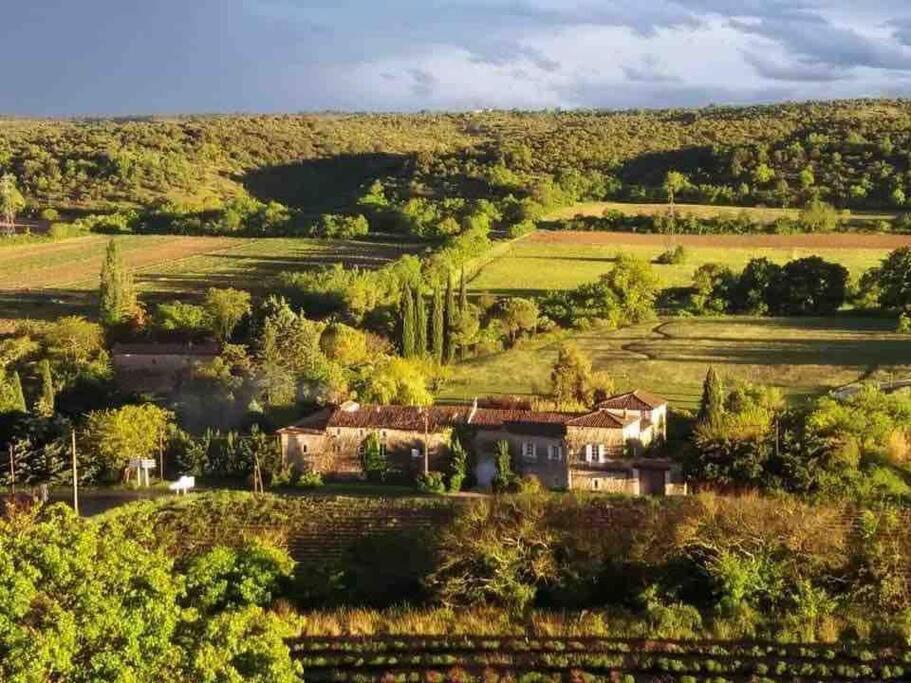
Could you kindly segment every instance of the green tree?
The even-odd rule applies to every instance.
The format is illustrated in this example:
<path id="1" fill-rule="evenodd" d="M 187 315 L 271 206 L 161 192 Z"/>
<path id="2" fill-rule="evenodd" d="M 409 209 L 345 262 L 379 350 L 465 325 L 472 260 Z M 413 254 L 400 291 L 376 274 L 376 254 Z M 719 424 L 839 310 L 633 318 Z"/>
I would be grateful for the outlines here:
<path id="1" fill-rule="evenodd" d="M 410 286 L 407 284 L 403 287 L 400 307 L 401 347 L 402 355 L 407 358 L 415 357 L 417 351 L 417 331 L 415 327 L 416 316 L 412 291 Z"/>
<path id="2" fill-rule="evenodd" d="M 775 171 L 765 163 L 760 163 L 756 168 L 753 174 L 753 182 L 759 185 L 765 185 L 772 181 L 775 177 Z"/>
<path id="3" fill-rule="evenodd" d="M 52 417 L 55 411 L 55 393 L 56 395 L 51 367 L 48 359 L 43 359 L 39 365 L 39 370 L 41 378 L 41 393 L 36 403 L 35 409 L 35 413 L 42 417 Z"/>
<path id="4" fill-rule="evenodd" d="M 802 228 L 808 232 L 814 233 L 821 232 L 833 232 L 838 226 L 839 219 L 837 209 L 826 203 L 815 199 L 800 211 L 798 221 Z"/>
<path id="5" fill-rule="evenodd" d="M 559 348 L 557 358 L 550 375 L 550 396 L 557 406 L 564 408 L 583 406 L 588 406 L 591 402 L 593 394 L 592 382 L 593 378 L 591 361 L 576 344 L 565 342 Z"/>
<path id="6" fill-rule="evenodd" d="M 251 297 L 249 292 L 230 288 L 209 288 L 206 292 L 204 307 L 212 330 L 223 341 L 229 340 L 238 323 L 251 312 Z"/>
<path id="7" fill-rule="evenodd" d="M 365 333 L 360 330 L 341 323 L 331 323 L 324 329 L 320 338 L 320 348 L 329 360 L 335 361 L 346 367 L 357 365 L 366 361 L 368 357 L 367 341 Z"/>
<path id="8" fill-rule="evenodd" d="M 770 287 L 769 300 L 771 312 L 777 315 L 829 315 L 837 311 L 844 303 L 847 296 L 848 270 L 840 264 L 829 262 L 817 256 L 812 256 L 791 261 L 784 265 Z"/>
<path id="9" fill-rule="evenodd" d="M 139 310 L 138 298 L 135 287 L 132 274 L 123 262 L 117 240 L 111 239 L 108 244 L 100 276 L 100 318 L 103 324 L 110 326 L 120 325 L 134 318 Z"/>
<path id="10" fill-rule="evenodd" d="M 175 331 L 182 331 L 192 333 L 199 333 L 210 329 L 210 322 L 206 309 L 202 306 L 196 305 L 174 300 L 174 301 L 162 303 L 157 306 L 154 318 L 155 325 L 162 330 Z"/>
<path id="11" fill-rule="evenodd" d="M 82 520 L 62 504 L 0 519 L 0 572 L 7 579 L 0 582 L 0 681 L 129 681 L 180 680 L 181 653 L 176 634 L 183 618 L 178 602 L 180 587 L 173 573 L 173 562 L 160 552 L 151 550 L 115 526 L 105 527 Z"/>
<path id="12" fill-rule="evenodd" d="M 371 432 L 367 437 L 361 446 L 361 462 L 364 473 L 369 481 L 383 481 L 386 477 L 388 470 L 388 462 L 386 456 L 385 449 L 377 433 Z"/>
<path id="13" fill-rule="evenodd" d="M 433 398 L 428 387 L 428 378 L 425 372 L 425 363 L 417 359 L 395 357 L 385 359 L 373 367 L 363 369 L 361 395 L 364 400 L 384 404 L 416 406 L 432 405 Z"/>
<path id="14" fill-rule="evenodd" d="M 676 216 L 675 211 L 675 200 L 676 194 L 688 186 L 688 179 L 684 174 L 674 170 L 669 170 L 666 175 L 663 183 L 663 187 L 668 199 L 669 211 L 672 222 L 675 221 Z"/>
<path id="15" fill-rule="evenodd" d="M 433 295 L 432 304 L 431 344 L 432 358 L 438 363 L 442 363 L 444 359 L 444 354 L 445 316 L 443 295 L 438 286 L 434 291 Z"/>
<path id="16" fill-rule="evenodd" d="M 877 290 L 879 303 L 884 308 L 895 311 L 906 311 L 911 310 L 911 247 L 901 247 L 891 252 L 873 272 Z"/>
<path id="17" fill-rule="evenodd" d="M 414 301 L 415 322 L 414 324 L 416 332 L 415 336 L 416 352 L 419 357 L 424 357 L 428 349 L 428 325 L 426 303 L 425 299 L 418 287 L 414 291 L 415 303 Z"/>
<path id="18" fill-rule="evenodd" d="M 556 579 L 558 567 L 556 557 L 557 538 L 547 519 L 548 506 L 541 497 L 525 494 L 514 496 L 501 496 L 473 501 L 462 508 L 455 521 L 444 530 L 439 541 L 437 566 L 428 582 L 435 597 L 447 606 L 494 604 L 505 608 L 514 614 L 520 614 L 532 604 L 539 589 Z"/>
<path id="19" fill-rule="evenodd" d="M 468 306 L 467 287 L 464 266 L 461 270 L 460 280 L 459 303 L 459 311 L 460 315 L 464 315 L 466 313 Z"/>
<path id="20" fill-rule="evenodd" d="M 121 470 L 130 458 L 150 458 L 156 453 L 161 435 L 166 432 L 173 419 L 172 413 L 153 404 L 127 405 L 120 408 L 95 411 L 87 415 L 84 436 L 84 445 L 94 457 L 99 468 L 109 476 Z"/>
<path id="21" fill-rule="evenodd" d="M 721 422 L 725 413 L 725 393 L 722 380 L 714 368 L 710 367 L 707 372 L 703 384 L 703 389 L 698 416 L 698 422 L 705 424 L 717 424 Z"/>
<path id="22" fill-rule="evenodd" d="M 444 342 L 444 358 L 447 363 L 451 363 L 455 356 L 456 346 L 454 341 L 457 313 L 455 305 L 453 284 L 451 275 L 447 273 L 447 283 L 445 299 Z"/>
<path id="23" fill-rule="evenodd" d="M 0 178 L 0 216 L 6 224 L 14 225 L 17 214 L 26 204 L 24 197 L 18 189 L 15 176 L 10 173 L 5 173 Z"/>
<path id="24" fill-rule="evenodd" d="M 520 333 L 536 329 L 539 316 L 539 309 L 537 304 L 534 300 L 517 297 L 510 297 L 500 302 L 496 317 L 501 321 L 503 328 L 510 340 L 514 341 Z"/>
<path id="25" fill-rule="evenodd" d="M 461 441 L 461 439 L 454 432 L 450 439 L 449 450 L 449 483 L 448 488 L 450 492 L 455 493 L 461 491 L 465 479 L 467 475 L 468 461 L 468 454 Z"/>
<path id="26" fill-rule="evenodd" d="M 6 372 L 0 385 L 0 413 L 7 412 L 27 413 L 27 407 L 20 379 L 19 373 L 15 370 L 11 372 Z"/>

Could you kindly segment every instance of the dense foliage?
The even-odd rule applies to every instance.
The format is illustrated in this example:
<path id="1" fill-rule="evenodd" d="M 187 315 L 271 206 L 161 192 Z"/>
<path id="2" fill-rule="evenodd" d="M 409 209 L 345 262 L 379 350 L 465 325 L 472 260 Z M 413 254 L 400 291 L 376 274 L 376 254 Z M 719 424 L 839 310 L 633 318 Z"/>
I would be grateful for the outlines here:
<path id="1" fill-rule="evenodd" d="M 8 510 L 0 528 L 0 679 L 13 682 L 49 680 L 100 681 L 198 680 L 203 681 L 294 681 L 298 674 L 283 640 L 294 633 L 294 624 L 268 611 L 281 583 L 288 580 L 293 564 L 284 552 L 255 542 L 238 548 L 214 548 L 178 563 L 155 548 L 148 548 L 114 526 L 105 528 L 78 518 L 62 505 L 38 511 Z"/>
<path id="2" fill-rule="evenodd" d="M 518 228 L 548 207 L 585 199 L 674 200 L 724 204 L 803 205 L 818 199 L 842 208 L 903 208 L 911 194 L 909 174 L 909 104 L 883 100 L 684 110 L 609 112 L 497 112 L 423 115 L 355 115 L 196 117 L 169 119 L 62 121 L 9 120 L 0 125 L 0 169 L 13 175 L 33 212 L 44 206 L 119 213 L 89 220 L 99 228 L 266 234 L 282 232 L 357 236 L 368 230 L 400 230 L 427 237 L 444 237 L 481 223 Z"/>

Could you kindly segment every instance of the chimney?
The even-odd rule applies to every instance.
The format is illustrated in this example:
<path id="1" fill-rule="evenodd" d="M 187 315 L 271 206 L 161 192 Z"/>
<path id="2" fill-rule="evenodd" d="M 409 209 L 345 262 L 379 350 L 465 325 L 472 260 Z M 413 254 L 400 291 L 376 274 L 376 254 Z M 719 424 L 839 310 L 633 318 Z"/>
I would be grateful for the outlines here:
<path id="1" fill-rule="evenodd" d="M 469 414 L 467 418 L 467 424 L 471 424 L 472 421 L 475 416 L 478 409 L 478 401 L 477 397 L 475 397 L 472 404 Z"/>

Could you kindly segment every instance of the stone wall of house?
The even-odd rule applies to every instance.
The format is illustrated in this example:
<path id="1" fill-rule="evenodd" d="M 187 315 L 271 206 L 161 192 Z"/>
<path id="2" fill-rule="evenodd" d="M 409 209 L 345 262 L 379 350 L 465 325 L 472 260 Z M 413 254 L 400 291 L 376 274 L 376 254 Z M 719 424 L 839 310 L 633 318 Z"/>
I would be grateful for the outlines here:
<path id="1" fill-rule="evenodd" d="M 605 469 L 599 470 L 574 468 L 571 473 L 571 489 L 576 490 L 610 493 L 616 493 L 632 495 L 639 495 L 639 479 L 628 470 L 616 469 Z"/>
<path id="2" fill-rule="evenodd" d="M 359 450 L 371 433 L 377 433 L 386 448 L 386 455 L 391 473 L 406 477 L 411 477 L 423 471 L 424 462 L 423 457 L 425 435 L 421 432 L 387 429 L 345 428 L 328 428 L 326 434 L 285 434 L 282 438 L 283 455 L 288 463 L 299 471 L 316 471 L 328 479 L 355 479 L 364 477 Z M 427 434 L 430 470 L 445 471 L 448 465 L 449 432 Z M 415 449 L 419 453 L 419 457 L 412 456 Z"/>
<path id="3" fill-rule="evenodd" d="M 174 391 L 183 383 L 191 379 L 200 365 L 211 360 L 213 356 L 196 356 L 184 354 L 113 354 L 112 361 L 116 382 L 121 389 L 128 391 L 141 391 L 163 393 Z"/>
<path id="4" fill-rule="evenodd" d="M 616 459 L 625 457 L 626 445 L 626 438 L 622 429 L 568 427 L 566 439 L 569 451 L 572 456 L 571 462 L 585 462 L 585 444 L 604 444 L 607 457 Z"/>
<path id="5" fill-rule="evenodd" d="M 566 456 L 568 452 L 566 443 L 562 437 L 525 434 L 508 431 L 504 429 L 478 429 L 474 434 L 471 447 L 479 458 L 495 456 L 498 441 L 508 441 L 515 471 L 519 474 L 535 476 L 546 488 L 568 488 Z M 523 455 L 523 444 L 534 444 L 535 459 Z M 561 449 L 561 457 L 556 460 L 553 456 L 552 446 Z"/>

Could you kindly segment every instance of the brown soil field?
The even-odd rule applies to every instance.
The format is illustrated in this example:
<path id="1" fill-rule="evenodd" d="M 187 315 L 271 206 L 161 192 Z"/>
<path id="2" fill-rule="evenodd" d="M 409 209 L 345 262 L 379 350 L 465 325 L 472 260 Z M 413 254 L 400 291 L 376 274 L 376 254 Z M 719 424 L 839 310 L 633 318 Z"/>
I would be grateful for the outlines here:
<path id="1" fill-rule="evenodd" d="M 804 234 L 784 235 L 766 234 L 744 235 L 677 235 L 673 237 L 674 244 L 697 247 L 746 248 L 814 248 L 837 249 L 893 249 L 911 245 L 911 235 L 847 233 L 829 233 L 825 234 Z M 667 244 L 669 238 L 665 235 L 644 233 L 586 231 L 538 231 L 527 238 L 528 242 L 544 244 L 586 245 L 603 246 L 622 245 L 659 246 Z"/>
<path id="2" fill-rule="evenodd" d="M 23 291 L 63 286 L 97 278 L 110 236 L 90 236 L 53 244 L 31 245 L 4 249 L 0 254 L 0 290 L 13 291 Z M 244 239 L 221 237 L 154 236 L 137 238 L 131 236 L 119 238 L 125 263 L 134 270 L 158 264 L 172 264 L 183 259 L 201 254 L 209 254 L 234 247 L 248 241 Z"/>

